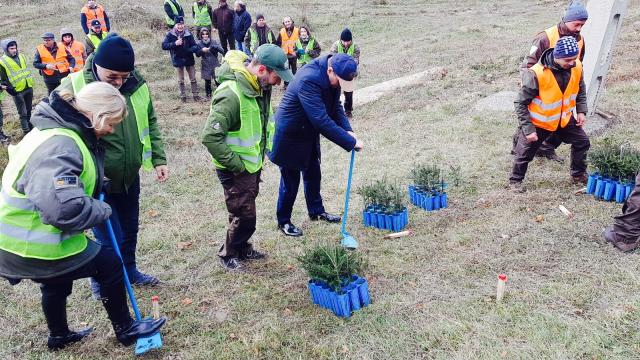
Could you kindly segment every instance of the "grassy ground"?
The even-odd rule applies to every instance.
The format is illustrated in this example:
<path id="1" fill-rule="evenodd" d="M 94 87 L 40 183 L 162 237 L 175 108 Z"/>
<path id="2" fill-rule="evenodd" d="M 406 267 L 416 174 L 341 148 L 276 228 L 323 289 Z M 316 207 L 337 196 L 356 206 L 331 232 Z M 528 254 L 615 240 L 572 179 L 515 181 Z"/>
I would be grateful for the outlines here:
<path id="1" fill-rule="evenodd" d="M 253 241 L 272 257 L 240 274 L 224 273 L 217 264 L 216 251 L 225 233 L 226 214 L 221 187 L 198 137 L 209 109 L 203 104 L 180 105 L 168 56 L 159 49 L 162 33 L 158 27 L 161 1 L 135 2 L 107 1 L 115 29 L 134 40 L 140 68 L 149 80 L 166 143 L 172 177 L 166 185 L 157 185 L 150 175 L 144 174 L 139 258 L 141 268 L 162 278 L 162 287 L 138 290 L 146 313 L 151 295 L 160 295 L 163 312 L 172 319 L 163 330 L 164 348 L 150 357 L 182 359 L 400 359 L 419 358 L 452 359 L 640 359 L 640 268 L 637 254 L 622 255 L 601 241 L 600 233 L 621 206 L 575 195 L 565 166 L 535 160 L 527 177 L 528 193 L 515 196 L 504 189 L 512 161 L 508 152 L 515 123 L 513 114 L 473 112 L 474 102 L 496 91 L 517 89 L 517 67 L 535 32 L 555 23 L 562 13 L 561 2 L 544 0 L 464 1 L 451 2 L 438 0 L 325 2 L 271 0 L 249 5 L 251 13 L 264 12 L 270 24 L 278 23 L 277 15 L 307 16 L 326 50 L 344 25 L 349 25 L 362 49 L 362 85 L 369 85 L 437 65 L 446 67 L 449 75 L 426 86 L 409 88 L 355 111 L 354 129 L 364 139 L 366 150 L 357 156 L 355 186 L 386 175 L 408 185 L 407 174 L 416 162 L 436 162 L 461 166 L 465 182 L 450 192 L 450 208 L 432 214 L 410 207 L 410 225 L 417 235 L 399 240 L 382 240 L 383 233 L 361 226 L 361 203 L 355 195 L 349 225 L 372 265 L 368 273 L 374 304 L 343 321 L 309 303 L 305 276 L 294 259 L 307 244 L 339 241 L 338 226 L 308 222 L 301 195 L 293 219 L 306 233 L 302 241 L 283 237 L 275 228 L 275 206 L 279 176 L 273 164 L 266 165 L 258 206 L 258 228 Z M 91 298 L 86 281 L 79 281 L 69 303 L 69 318 L 73 328 L 88 322 L 97 328 L 92 338 L 55 356 L 45 350 L 46 327 L 39 306 L 39 291 L 28 281 L 14 287 L 0 281 L 0 358 L 130 358 L 133 350 L 117 345 L 102 309 Z M 640 75 L 634 49 L 640 37 L 640 1 L 632 0 L 621 34 L 602 107 L 621 116 L 621 121 L 607 132 L 637 142 L 640 131 L 635 115 L 640 104 Z M 39 17 L 45 1 L 16 2 L 2 6 L 1 35 L 17 37 L 29 58 L 41 32 L 77 22 L 80 0 L 58 5 L 56 12 L 67 15 Z M 328 211 L 341 212 L 349 155 L 329 142 L 323 142 L 323 191 Z M 506 302 L 497 306 L 493 300 L 496 277 L 501 271 L 510 275 Z M 556 209 L 561 203 L 576 213 L 570 222 Z M 194 242 L 190 248 L 178 250 L 177 242 Z M 11 119 L 11 101 L 4 101 L 4 108 Z M 44 86 L 39 82 L 37 93 L 42 96 Z M 560 154 L 569 156 L 566 144 Z"/>

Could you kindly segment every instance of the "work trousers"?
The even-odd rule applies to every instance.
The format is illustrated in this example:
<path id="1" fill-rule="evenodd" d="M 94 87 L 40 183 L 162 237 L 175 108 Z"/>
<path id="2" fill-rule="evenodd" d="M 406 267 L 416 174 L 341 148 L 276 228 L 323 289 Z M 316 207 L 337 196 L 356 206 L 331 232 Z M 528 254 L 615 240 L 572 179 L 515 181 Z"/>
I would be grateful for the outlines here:
<path id="1" fill-rule="evenodd" d="M 556 149 L 560 146 L 562 142 L 556 134 L 552 133 L 542 144 L 536 153 L 542 156 L 555 153 L 555 149 Z M 519 136 L 522 128 L 518 127 L 512 138 L 513 142 L 511 154 L 515 154 L 515 148 L 517 144 Z M 346 92 L 345 95 L 346 98 Z"/>
<path id="2" fill-rule="evenodd" d="M 281 175 L 279 193 L 276 212 L 278 224 L 283 225 L 290 222 L 293 208 L 299 188 L 301 174 L 303 179 L 305 199 L 308 213 L 310 217 L 324 213 L 325 211 L 322 198 L 320 193 L 321 183 L 321 175 L 320 160 L 314 156 L 310 162 L 308 167 L 302 171 L 295 169 L 291 169 L 280 167 Z"/>
<path id="3" fill-rule="evenodd" d="M 13 98 L 19 117 L 21 126 L 23 133 L 29 132 L 33 127 L 30 121 L 32 107 L 33 97 L 33 88 L 27 88 L 22 91 L 18 92 Z"/>
<path id="4" fill-rule="evenodd" d="M 510 182 L 520 182 L 524 179 L 528 166 L 529 162 L 533 160 L 536 153 L 542 144 L 550 135 L 555 134 L 561 142 L 567 143 L 571 145 L 571 151 L 570 172 L 571 176 L 580 176 L 586 172 L 587 166 L 586 159 L 590 144 L 589 138 L 582 128 L 577 126 L 575 120 L 572 118 L 565 128 L 558 128 L 555 132 L 549 131 L 536 127 L 538 139 L 536 142 L 528 142 L 523 132 L 520 132 L 517 144 L 515 148 L 514 164 L 510 178 Z"/>
<path id="5" fill-rule="evenodd" d="M 295 75 L 297 71 L 297 61 L 298 63 L 297 57 L 293 56 L 295 57 L 288 57 L 288 60 L 289 66 L 293 74 Z M 285 87 L 288 86 L 289 83 L 288 82 L 284 82 Z"/>
<path id="6" fill-rule="evenodd" d="M 218 31 L 218 32 L 220 43 L 223 49 L 225 54 L 229 50 L 234 50 L 235 48 L 235 40 L 233 36 L 232 32 L 228 33 L 225 33 L 221 31 Z"/>
<path id="7" fill-rule="evenodd" d="M 42 295 L 41 304 L 51 336 L 65 336 L 69 331 L 67 320 L 67 298 L 72 292 L 73 281 L 82 278 L 93 277 L 100 284 L 102 297 L 101 301 L 113 325 L 128 325 L 132 320 L 128 308 L 123 277 L 122 263 L 113 250 L 109 248 L 103 247 L 96 257 L 82 267 L 58 277 L 44 280 L 33 280 L 39 283 Z M 86 302 L 77 306 L 87 306 Z"/>
<path id="8" fill-rule="evenodd" d="M 623 205 L 622 215 L 615 217 L 613 228 L 617 240 L 626 243 L 636 243 L 640 238 L 640 174 L 638 174 L 635 181 L 636 185 L 630 196 Z"/>
<path id="9" fill-rule="evenodd" d="M 253 174 L 246 172 L 237 175 L 229 171 L 217 169 L 217 175 L 224 189 L 225 200 L 228 212 L 229 224 L 224 244 L 220 248 L 218 255 L 223 258 L 238 257 L 244 253 L 252 250 L 252 244 L 248 242 L 256 229 L 256 199 L 258 195 L 261 170 Z"/>
<path id="10" fill-rule="evenodd" d="M 353 92 L 346 92 L 345 90 L 344 94 L 345 100 L 344 105 L 344 109 L 346 113 L 351 113 L 353 110 Z"/>

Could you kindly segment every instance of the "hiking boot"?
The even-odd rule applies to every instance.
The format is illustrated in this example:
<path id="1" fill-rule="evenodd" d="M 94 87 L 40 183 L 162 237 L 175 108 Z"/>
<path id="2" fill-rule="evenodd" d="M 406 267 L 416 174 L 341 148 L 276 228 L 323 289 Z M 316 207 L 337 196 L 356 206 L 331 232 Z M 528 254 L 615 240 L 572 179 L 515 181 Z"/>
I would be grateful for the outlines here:
<path id="1" fill-rule="evenodd" d="M 281 231 L 283 233 L 288 236 L 297 237 L 299 237 L 303 235 L 302 231 L 290 222 L 280 225 L 278 225 L 278 227 Z"/>
<path id="2" fill-rule="evenodd" d="M 350 119 L 352 119 L 353 115 L 352 117 L 352 111 L 345 111 L 345 115 Z"/>
<path id="3" fill-rule="evenodd" d="M 267 254 L 259 252 L 259 251 L 252 249 L 251 249 L 240 254 L 239 259 L 241 261 L 246 261 L 259 260 L 267 258 Z"/>
<path id="4" fill-rule="evenodd" d="M 341 221 L 341 217 L 325 212 L 317 215 L 311 215 L 310 218 L 313 221 L 321 220 L 325 221 L 329 223 L 337 223 Z"/>
<path id="5" fill-rule="evenodd" d="M 510 182 L 509 187 L 510 191 L 514 193 L 522 193 L 526 192 L 526 189 L 522 183 L 523 182 Z"/>
<path id="6" fill-rule="evenodd" d="M 572 176 L 572 181 L 574 184 L 585 185 L 587 184 L 588 180 L 588 175 L 585 173 L 582 174 L 578 176 Z"/>
<path id="7" fill-rule="evenodd" d="M 639 245 L 637 241 L 632 243 L 627 243 L 619 241 L 613 244 L 617 249 L 625 253 L 632 252 L 637 249 Z"/>
<path id="8" fill-rule="evenodd" d="M 162 317 L 158 319 L 145 318 L 139 321 L 131 321 L 130 325 L 124 326 L 114 325 L 114 331 L 119 342 L 125 346 L 129 346 L 135 343 L 139 338 L 151 336 L 159 331 L 166 321 L 166 317 Z"/>
<path id="9" fill-rule="evenodd" d="M 199 95 L 199 91 L 197 82 L 196 81 L 192 81 L 191 84 L 191 89 L 194 101 L 197 102 L 201 102 L 202 100 L 202 99 Z"/>
<path id="10" fill-rule="evenodd" d="M 187 101 L 186 88 L 184 82 L 179 81 L 179 91 L 181 102 L 186 103 Z"/>
<path id="11" fill-rule="evenodd" d="M 612 244 L 615 244 L 617 241 L 615 232 L 614 232 L 612 227 L 610 227 L 603 230 L 602 235 L 606 241 Z"/>
<path id="12" fill-rule="evenodd" d="M 232 271 L 241 269 L 242 267 L 237 257 L 229 257 L 225 258 L 223 257 L 219 257 L 219 260 L 221 265 L 225 270 Z"/>
<path id="13" fill-rule="evenodd" d="M 69 331 L 66 335 L 60 336 L 49 336 L 47 343 L 48 348 L 53 351 L 63 349 L 67 345 L 80 341 L 84 338 L 91 334 L 93 330 L 90 326 L 82 329 L 78 331 Z"/>
<path id="14" fill-rule="evenodd" d="M 127 270 L 131 283 L 135 286 L 154 286 L 159 283 L 159 279 L 151 275 L 145 274 L 141 272 L 136 268 L 131 270 Z"/>
<path id="15" fill-rule="evenodd" d="M 555 151 L 550 151 L 552 152 L 538 152 L 536 153 L 536 157 L 545 158 L 549 160 L 557 162 L 561 164 L 563 164 L 565 160 L 565 159 L 557 155 Z"/>
<path id="16" fill-rule="evenodd" d="M 0 143 L 7 144 L 10 142 L 11 138 L 2 132 L 0 132 Z"/>

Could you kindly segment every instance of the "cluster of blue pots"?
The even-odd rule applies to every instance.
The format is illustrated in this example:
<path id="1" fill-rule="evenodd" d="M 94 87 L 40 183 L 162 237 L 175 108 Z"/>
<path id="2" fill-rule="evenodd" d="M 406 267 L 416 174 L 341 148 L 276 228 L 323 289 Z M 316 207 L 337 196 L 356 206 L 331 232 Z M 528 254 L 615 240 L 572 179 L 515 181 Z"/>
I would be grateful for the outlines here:
<path id="1" fill-rule="evenodd" d="M 606 201 L 615 201 L 619 203 L 623 203 L 628 198 L 635 187 L 635 183 L 625 183 L 609 178 L 602 176 L 597 173 L 591 173 L 588 178 L 586 193 L 594 195 L 597 198 Z"/>
<path id="2" fill-rule="evenodd" d="M 369 290 L 367 280 L 354 274 L 348 283 L 341 288 L 341 292 L 337 293 L 324 282 L 317 280 L 309 280 L 308 286 L 313 303 L 331 311 L 337 316 L 347 318 L 351 316 L 351 313 L 369 305 L 371 301 L 370 300 Z"/>
<path id="3" fill-rule="evenodd" d="M 415 186 L 409 186 L 409 197 L 412 204 L 425 210 L 430 211 L 434 211 L 448 207 L 448 199 L 446 191 L 428 190 L 423 190 Z"/>
<path id="4" fill-rule="evenodd" d="M 406 207 L 399 211 L 391 213 L 375 205 L 369 205 L 363 212 L 364 227 L 373 227 L 378 229 L 389 230 L 396 232 L 400 231 L 408 225 L 408 210 Z"/>

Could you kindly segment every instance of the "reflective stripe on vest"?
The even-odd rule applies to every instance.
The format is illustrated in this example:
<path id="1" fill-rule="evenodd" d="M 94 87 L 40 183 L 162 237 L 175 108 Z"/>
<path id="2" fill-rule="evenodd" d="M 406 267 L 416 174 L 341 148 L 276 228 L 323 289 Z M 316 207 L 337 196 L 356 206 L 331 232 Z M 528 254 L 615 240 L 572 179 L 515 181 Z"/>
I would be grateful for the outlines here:
<path id="1" fill-rule="evenodd" d="M 287 55 L 294 55 L 294 51 L 295 43 L 299 37 L 299 28 L 295 26 L 290 37 L 285 28 L 281 28 L 280 35 L 282 43 L 281 47 Z"/>
<path id="2" fill-rule="evenodd" d="M 173 14 L 177 16 L 178 14 L 178 10 L 175 4 L 170 0 L 165 0 L 164 3 L 165 4 L 169 4 Z M 175 25 L 175 21 L 165 13 L 165 20 L 167 25 L 169 26 L 173 26 Z"/>
<path id="3" fill-rule="evenodd" d="M 147 84 L 145 83 L 136 90 L 130 97 L 131 103 L 136 120 L 140 142 L 143 146 L 141 157 L 142 159 L 142 165 L 145 170 L 149 170 L 153 169 L 152 158 L 152 149 L 149 128 L 148 110 L 150 105 L 150 94 Z M 82 71 L 68 76 L 72 84 L 74 93 L 78 92 L 87 84 Z"/>
<path id="4" fill-rule="evenodd" d="M 0 90 L 0 101 L 4 100 L 4 99 L 6 96 L 6 91 L 2 90 Z"/>
<path id="5" fill-rule="evenodd" d="M 93 157 L 91 153 L 79 135 L 72 130 L 59 128 L 42 130 L 35 128 L 16 146 L 11 146 L 9 150 L 10 161 L 3 175 L 0 202 L 0 249 L 22 257 L 49 260 L 55 260 L 65 258 L 83 252 L 87 245 L 87 240 L 83 232 L 71 233 L 66 233 L 51 225 L 44 224 L 36 207 L 25 194 L 18 192 L 14 187 L 29 159 L 39 146 L 54 136 L 67 136 L 74 140 L 82 155 L 83 169 L 79 177 L 83 187 L 85 195 L 92 196 L 95 189 L 97 178 L 97 171 Z"/>
<path id="6" fill-rule="evenodd" d="M 73 57 L 75 61 L 75 67 L 71 69 L 71 72 L 77 72 L 83 69 L 84 65 L 84 54 L 85 50 L 83 45 L 79 42 L 74 40 L 69 48 L 70 52 Z M 63 42 L 59 42 L 58 47 L 66 48 Z"/>
<path id="7" fill-rule="evenodd" d="M 88 36 L 89 41 L 90 41 L 94 48 L 94 52 L 97 50 L 102 40 L 106 38 L 108 35 L 108 33 L 104 32 L 102 34 L 102 38 L 99 38 L 95 33 L 91 32 Z"/>
<path id="8" fill-rule="evenodd" d="M 52 64 L 56 66 L 57 70 L 61 73 L 65 73 L 69 71 L 70 65 L 67 60 L 67 53 L 64 47 L 57 47 L 55 59 L 48 49 L 42 44 L 37 46 L 37 49 L 40 57 L 43 64 Z M 54 75 L 55 71 L 47 69 L 40 70 L 45 74 L 50 76 Z"/>
<path id="9" fill-rule="evenodd" d="M 194 25 L 197 26 L 209 26 L 212 24 L 210 15 L 209 13 L 207 4 L 205 3 L 203 7 L 201 9 L 196 1 L 193 5 L 194 21 Z"/>
<path id="10" fill-rule="evenodd" d="M 18 92 L 25 90 L 27 88 L 33 87 L 33 79 L 31 75 L 31 71 L 27 67 L 26 61 L 25 57 L 21 54 L 17 55 L 21 64 L 17 64 L 14 59 L 11 58 L 4 54 L 0 59 L 0 64 L 5 70 L 9 79 L 9 81 L 13 88 Z"/>
<path id="11" fill-rule="evenodd" d="M 224 82 L 214 92 L 218 92 L 228 88 L 238 97 L 240 104 L 240 129 L 236 131 L 228 131 L 225 141 L 228 147 L 242 159 L 247 172 L 254 173 L 260 170 L 263 164 L 263 151 L 260 146 L 263 134 L 263 128 L 260 109 L 256 99 L 245 96 L 240 90 L 236 81 L 229 80 Z M 270 151 L 272 147 L 273 135 L 275 128 L 275 123 L 273 119 L 273 112 L 270 105 L 269 118 L 266 127 L 267 136 L 266 150 Z M 213 164 L 220 169 L 225 169 L 225 167 L 212 157 Z"/>
<path id="12" fill-rule="evenodd" d="M 338 41 L 337 52 L 338 53 L 345 53 L 353 57 L 355 52 L 355 44 L 353 43 L 351 43 L 349 47 L 345 52 L 345 49 L 342 43 L 342 41 Z"/>
<path id="13" fill-rule="evenodd" d="M 538 63 L 529 69 L 535 73 L 538 82 L 539 94 L 531 103 L 528 107 L 530 116 L 533 124 L 537 127 L 550 131 L 554 131 L 558 129 L 558 125 L 564 129 L 570 120 L 576 107 L 576 103 L 577 95 L 580 89 L 580 81 L 582 74 L 582 63 L 576 59 L 576 66 L 571 69 L 571 77 L 563 94 L 551 70 Z"/>
<path id="14" fill-rule="evenodd" d="M 549 40 L 549 48 L 554 48 L 557 42 L 560 38 L 559 30 L 558 29 L 557 25 L 549 28 L 545 30 L 545 34 L 546 33 Z M 578 55 L 578 59 L 581 59 L 581 57 L 584 45 L 584 40 L 582 36 L 578 42 L 579 51 Z"/>
<path id="15" fill-rule="evenodd" d="M 312 59 L 310 55 L 309 56 L 309 52 L 313 50 L 315 44 L 315 40 L 314 38 L 310 38 L 307 44 L 306 48 L 303 47 L 301 40 L 299 38 L 296 42 L 296 47 L 299 48 L 305 48 L 305 54 L 300 57 L 298 61 L 299 63 L 304 65 L 305 64 L 309 63 Z"/>
<path id="16" fill-rule="evenodd" d="M 261 44 L 259 43 L 260 39 L 258 33 L 254 28 L 253 26 L 249 28 L 250 36 L 251 36 L 250 51 L 253 55 L 257 49 Z M 272 32 L 269 30 L 267 33 L 267 43 L 273 44 L 276 42 L 273 38 Z"/>
<path id="17" fill-rule="evenodd" d="M 107 31 L 105 16 L 105 10 L 101 5 L 97 5 L 95 9 L 91 9 L 87 6 L 84 6 L 81 11 L 86 16 L 87 22 L 87 28 L 92 29 L 91 22 L 95 19 L 99 20 L 101 24 L 102 31 L 105 32 Z"/>

